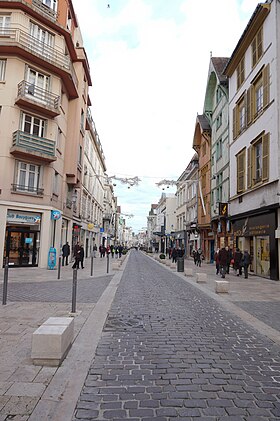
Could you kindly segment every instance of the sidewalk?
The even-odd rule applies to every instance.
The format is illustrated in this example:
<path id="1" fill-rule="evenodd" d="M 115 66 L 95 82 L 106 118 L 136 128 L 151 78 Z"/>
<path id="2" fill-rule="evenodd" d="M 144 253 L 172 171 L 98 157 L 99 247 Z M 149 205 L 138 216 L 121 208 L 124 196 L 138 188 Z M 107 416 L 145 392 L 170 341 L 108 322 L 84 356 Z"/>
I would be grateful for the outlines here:
<path id="1" fill-rule="evenodd" d="M 58 271 L 36 268 L 10 268 L 8 274 L 8 296 L 6 305 L 2 305 L 2 293 L 4 270 L 0 269 L 0 287 L 1 295 L 0 318 L 0 338 L 1 348 L 0 371 L 0 421 L 11 419 L 15 421 L 28 421 L 32 416 L 34 421 L 41 421 L 54 418 L 43 414 L 37 415 L 31 415 L 40 402 L 44 404 L 46 410 L 57 404 L 65 393 L 64 389 L 72 375 L 77 376 L 72 383 L 79 385 L 78 379 L 84 371 L 88 369 L 89 364 L 94 355 L 94 341 L 98 340 L 98 336 L 91 338 L 98 320 L 103 313 L 102 328 L 106 317 L 109 300 L 103 304 L 103 308 L 99 308 L 98 314 L 95 314 L 95 309 L 115 277 L 119 278 L 122 272 L 111 271 L 111 258 L 109 268 L 109 273 L 107 273 L 107 258 L 96 257 L 93 262 L 94 266 L 93 277 L 90 276 L 91 270 L 91 258 L 85 259 L 85 269 L 79 269 L 77 274 L 78 280 L 77 289 L 81 299 L 77 300 L 74 327 L 74 342 L 61 368 L 34 366 L 31 359 L 31 349 L 32 333 L 45 321 L 50 317 L 70 316 L 71 310 L 71 297 L 73 273 L 72 265 L 61 267 L 61 278 L 57 279 Z M 47 391 L 51 391 L 52 396 L 47 401 L 42 398 Z M 41 301 L 40 294 L 46 294 L 46 290 L 49 294 Z M 67 417 L 59 416 L 58 421 L 67 420 Z M 61 385 L 50 386 L 55 381 L 59 381 Z M 68 405 L 72 398 L 71 392 L 68 398 Z"/>
<path id="2" fill-rule="evenodd" d="M 94 276 L 90 278 L 90 259 L 85 260 L 85 269 L 78 269 L 78 288 L 85 300 L 77 302 L 77 313 L 75 317 L 75 340 L 61 368 L 34 366 L 30 357 L 32 332 L 50 316 L 68 316 L 71 311 L 71 301 L 61 298 L 61 291 L 71 288 L 73 271 L 71 265 L 61 268 L 61 279 L 57 280 L 57 271 L 34 268 L 9 269 L 9 277 L 8 292 L 12 290 L 19 297 L 17 301 L 9 301 L 9 293 L 7 304 L 0 307 L 0 335 L 1 347 L 0 374 L 0 421 L 11 419 L 15 421 L 71 421 L 70 413 L 75 405 L 95 352 L 109 310 L 128 259 L 125 259 L 120 271 L 111 271 L 111 262 L 107 275 L 107 259 L 94 258 Z M 215 274 L 215 265 L 203 263 L 201 267 L 195 267 L 192 260 L 185 260 L 185 266 L 193 269 L 194 274 L 200 272 L 207 273 L 207 284 L 197 284 L 195 277 L 187 277 L 182 273 L 175 271 L 178 276 L 218 301 L 229 311 L 237 315 L 257 329 L 276 343 L 280 344 L 280 283 L 251 275 L 248 279 L 234 276 L 233 271 L 226 277 L 230 284 L 229 294 L 215 294 L 215 281 L 221 278 Z M 46 286 L 50 289 L 49 302 L 31 300 L 25 289 L 27 285 L 39 291 Z M 3 268 L 0 272 L 0 288 L 3 284 Z M 170 268 L 158 263 L 170 272 Z"/>
<path id="3" fill-rule="evenodd" d="M 192 268 L 194 277 L 187 277 L 181 272 L 176 272 L 178 276 L 185 278 L 186 281 L 194 285 L 199 289 L 205 292 L 213 298 L 219 301 L 230 311 L 237 315 L 274 341 L 280 344 L 280 282 L 260 277 L 250 273 L 248 279 L 244 279 L 244 275 L 237 277 L 231 267 L 230 273 L 226 275 L 224 280 L 229 282 L 229 293 L 221 294 L 216 294 L 215 289 L 215 280 L 221 280 L 220 275 L 216 275 L 216 271 L 215 264 L 202 263 L 201 267 L 195 266 L 192 259 L 185 259 L 184 264 L 184 268 Z M 196 273 L 207 273 L 207 282 L 203 284 L 196 283 Z M 167 270 L 171 270 L 167 265 Z M 154 258 L 156 255 L 150 256 Z"/>

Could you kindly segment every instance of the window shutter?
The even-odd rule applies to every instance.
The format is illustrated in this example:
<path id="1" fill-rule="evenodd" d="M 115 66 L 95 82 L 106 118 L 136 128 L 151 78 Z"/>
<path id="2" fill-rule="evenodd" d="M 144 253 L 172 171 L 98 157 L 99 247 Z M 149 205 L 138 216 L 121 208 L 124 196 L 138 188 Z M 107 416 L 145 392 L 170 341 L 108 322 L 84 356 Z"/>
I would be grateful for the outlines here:
<path id="1" fill-rule="evenodd" d="M 248 126 L 252 123 L 253 105 L 253 88 L 251 85 L 247 92 L 246 96 L 246 100 L 247 122 L 247 126 Z"/>
<path id="2" fill-rule="evenodd" d="M 251 188 L 252 184 L 252 146 L 250 146 L 247 150 L 247 188 Z"/>
<path id="3" fill-rule="evenodd" d="M 254 38 L 251 45 L 252 51 L 252 67 L 254 67 L 257 61 L 257 45 L 256 38 Z"/>
<path id="4" fill-rule="evenodd" d="M 233 139 L 236 139 L 237 135 L 237 106 L 233 108 Z"/>
<path id="5" fill-rule="evenodd" d="M 237 193 L 244 191 L 244 153 L 240 153 L 237 157 Z"/>
<path id="6" fill-rule="evenodd" d="M 268 180 L 269 176 L 269 140 L 270 134 L 268 133 L 266 133 L 263 138 L 263 145 L 262 143 L 263 149 L 262 168 L 262 180 Z"/>
<path id="7" fill-rule="evenodd" d="M 265 108 L 269 103 L 270 99 L 270 95 L 269 76 L 269 63 L 263 70 L 263 108 Z"/>

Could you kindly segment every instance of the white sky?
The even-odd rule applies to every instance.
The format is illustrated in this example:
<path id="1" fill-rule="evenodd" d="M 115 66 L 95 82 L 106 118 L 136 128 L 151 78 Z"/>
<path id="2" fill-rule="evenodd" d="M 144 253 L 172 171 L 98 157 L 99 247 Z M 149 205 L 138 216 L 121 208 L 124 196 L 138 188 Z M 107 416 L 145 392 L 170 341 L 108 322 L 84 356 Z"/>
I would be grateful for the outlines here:
<path id="1" fill-rule="evenodd" d="M 258 4 L 258 0 L 72 0 L 81 30 L 90 66 L 93 85 L 90 91 L 92 105 L 91 110 L 102 145 L 106 160 L 107 172 L 109 176 L 128 177 L 138 176 L 142 181 L 139 185 L 128 189 L 127 186 L 118 182 L 114 192 L 123 213 L 135 215 L 126 222 L 136 232 L 147 225 L 147 216 L 152 203 L 157 203 L 163 191 L 154 184 L 163 179 L 176 180 L 185 169 L 194 153 L 192 146 L 196 115 L 203 112 L 204 99 L 211 51 L 213 57 L 230 57 L 252 14 Z M 171 187 L 167 192 L 176 192 Z"/>

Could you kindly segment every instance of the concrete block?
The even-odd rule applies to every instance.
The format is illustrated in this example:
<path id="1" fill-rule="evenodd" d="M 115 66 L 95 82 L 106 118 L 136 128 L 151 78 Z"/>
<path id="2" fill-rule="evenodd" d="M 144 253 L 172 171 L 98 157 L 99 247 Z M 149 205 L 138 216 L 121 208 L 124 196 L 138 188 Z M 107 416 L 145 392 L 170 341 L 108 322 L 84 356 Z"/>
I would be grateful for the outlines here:
<path id="1" fill-rule="evenodd" d="M 172 261 L 170 266 L 171 268 L 172 269 L 174 270 L 177 269 L 177 263 L 173 262 Z"/>
<path id="2" fill-rule="evenodd" d="M 218 293 L 228 293 L 229 291 L 229 283 L 228 281 L 218 280 L 216 281 L 215 282 L 215 292 Z"/>
<path id="3" fill-rule="evenodd" d="M 198 273 L 196 274 L 197 276 L 196 282 L 199 283 L 206 283 L 207 281 L 207 274 L 205 273 Z"/>
<path id="4" fill-rule="evenodd" d="M 185 276 L 189 276 L 192 277 L 193 275 L 193 269 L 191 268 L 185 268 L 184 271 Z"/>
<path id="5" fill-rule="evenodd" d="M 32 335 L 32 344 L 31 355 L 34 365 L 56 366 L 60 365 L 70 348 L 74 337 L 74 319 L 69 317 L 51 317 L 40 326 Z"/>

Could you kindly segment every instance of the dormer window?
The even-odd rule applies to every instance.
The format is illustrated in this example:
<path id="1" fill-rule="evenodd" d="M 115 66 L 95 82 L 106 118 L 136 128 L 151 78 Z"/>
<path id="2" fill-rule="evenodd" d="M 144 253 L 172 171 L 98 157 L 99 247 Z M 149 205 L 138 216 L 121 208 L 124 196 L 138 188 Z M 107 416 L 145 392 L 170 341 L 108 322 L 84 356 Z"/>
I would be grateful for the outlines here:
<path id="1" fill-rule="evenodd" d="M 42 3 L 46 6 L 53 10 L 55 13 L 57 10 L 57 5 L 58 1 L 56 0 L 42 0 Z"/>

